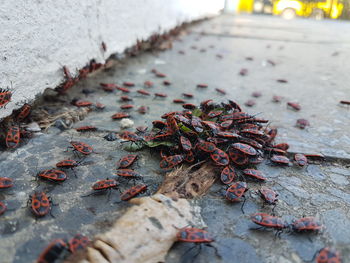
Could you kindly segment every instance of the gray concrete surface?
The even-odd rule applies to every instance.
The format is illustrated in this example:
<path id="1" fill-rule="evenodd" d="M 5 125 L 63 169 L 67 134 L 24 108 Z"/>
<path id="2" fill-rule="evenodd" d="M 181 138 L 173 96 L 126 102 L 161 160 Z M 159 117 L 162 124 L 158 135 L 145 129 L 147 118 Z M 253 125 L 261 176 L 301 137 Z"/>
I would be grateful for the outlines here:
<path id="1" fill-rule="evenodd" d="M 32 262 L 51 239 L 69 237 L 78 232 L 91 236 L 106 229 L 130 204 L 112 204 L 118 197 L 118 193 L 113 191 L 109 202 L 105 195 L 80 198 L 89 192 L 91 184 L 97 180 L 112 177 L 119 157 L 126 153 L 118 141 L 108 142 L 102 138 L 110 131 L 120 131 L 119 122 L 110 120 L 110 116 L 119 110 L 119 92 L 108 94 L 97 88 L 100 82 L 115 82 L 132 81 L 137 84 L 132 90 L 143 88 L 143 81 L 153 80 L 155 85 L 149 92 L 165 92 L 169 96 L 165 99 L 154 99 L 132 92 L 134 106 L 146 105 L 150 107 L 149 113 L 143 116 L 134 110 L 130 111 L 136 126 L 148 125 L 166 111 L 180 110 L 182 106 L 171 103 L 173 98 L 181 98 L 181 92 L 191 92 L 196 96 L 187 102 L 197 103 L 208 98 L 220 101 L 230 98 L 238 102 L 249 112 L 271 120 L 271 125 L 278 128 L 278 142 L 289 142 L 291 152 L 322 153 L 334 161 L 310 165 L 306 168 L 290 167 L 286 168 L 272 167 L 266 163 L 257 166 L 270 179 L 265 183 L 280 193 L 276 214 L 290 220 L 303 216 L 317 216 L 326 227 L 321 233 L 313 235 L 283 233 L 279 239 L 270 231 L 254 231 L 248 215 L 258 211 L 270 212 L 271 208 L 262 206 L 262 202 L 254 192 L 261 185 L 251 182 L 244 214 L 240 211 L 240 204 L 231 204 L 224 201 L 217 193 L 223 186 L 216 183 L 207 196 L 194 202 L 202 207 L 202 214 L 210 232 L 217 238 L 215 244 L 222 258 L 216 257 L 213 249 L 204 246 L 195 262 L 236 262 L 249 263 L 306 262 L 311 260 L 315 252 L 324 246 L 333 246 L 342 252 L 344 262 L 350 262 L 350 195 L 349 182 L 350 138 L 348 133 L 350 108 L 338 105 L 339 100 L 350 99 L 349 84 L 349 35 L 342 34 L 342 29 L 348 26 L 349 22 L 300 20 L 284 21 L 274 17 L 260 16 L 221 16 L 192 27 L 192 34 L 182 37 L 182 41 L 175 42 L 172 50 L 161 53 L 141 55 L 111 69 L 91 77 L 81 83 L 69 94 L 61 99 L 68 101 L 77 96 L 94 102 L 98 101 L 108 105 L 103 112 L 92 112 L 82 121 L 74 125 L 95 124 L 100 131 L 83 135 L 78 134 L 73 130 L 61 131 L 53 126 L 46 134 L 36 137 L 15 151 L 1 152 L 0 175 L 15 178 L 15 188 L 0 192 L 0 196 L 13 211 L 9 211 L 0 217 L 0 248 L 1 262 Z M 54 202 L 60 204 L 53 208 L 54 219 L 49 216 L 35 220 L 27 208 L 22 208 L 37 185 L 32 176 L 38 170 L 51 167 L 58 161 L 73 156 L 71 151 L 65 151 L 72 138 L 92 144 L 97 152 L 86 159 L 87 164 L 76 169 L 77 178 L 69 171 L 69 180 L 58 186 L 41 181 L 38 189 L 47 189 Z M 136 169 L 144 174 L 146 182 L 154 189 L 162 180 L 158 155 L 145 150 L 141 152 Z M 192 262 L 196 250 L 183 254 L 192 246 L 177 243 L 169 253 L 166 263 Z M 172 85 L 166 86 L 149 71 L 154 68 L 166 74 Z M 252 109 L 243 106 L 254 91 L 262 91 L 262 97 L 255 99 L 257 103 Z M 307 118 L 312 125 L 303 131 L 294 126 L 297 118 Z M 298 112 L 286 108 L 286 101 L 298 101 L 303 108 Z M 271 103 L 273 94 L 285 97 L 281 103 Z M 195 87 L 199 83 L 206 83 L 210 86 L 203 91 Z M 83 88 L 96 91 L 86 97 L 81 92 Z M 227 96 L 216 93 L 215 88 L 224 88 L 227 92 Z M 248 73 L 245 77 L 237 74 L 243 68 L 248 68 Z M 277 83 L 276 79 L 287 79 L 288 83 Z M 268 59 L 275 61 L 275 67 L 267 63 Z M 245 60 L 250 56 L 254 60 Z"/>

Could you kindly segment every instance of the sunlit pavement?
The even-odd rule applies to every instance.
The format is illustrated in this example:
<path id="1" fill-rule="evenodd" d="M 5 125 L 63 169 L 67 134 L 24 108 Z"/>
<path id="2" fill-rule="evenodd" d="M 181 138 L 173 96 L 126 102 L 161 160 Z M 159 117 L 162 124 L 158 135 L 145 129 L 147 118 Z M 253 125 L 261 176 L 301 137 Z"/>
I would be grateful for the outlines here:
<path id="1" fill-rule="evenodd" d="M 310 261 L 318 250 L 325 246 L 333 246 L 342 252 L 344 262 L 350 262 L 350 168 L 350 138 L 349 131 L 350 108 L 339 104 L 339 100 L 350 100 L 350 67 L 348 60 L 350 53 L 350 29 L 348 22 L 300 20 L 288 21 L 268 16 L 222 16 L 191 26 L 191 34 L 181 37 L 182 41 L 175 41 L 171 50 L 154 54 L 148 53 L 132 58 L 114 68 L 91 77 L 79 84 L 69 94 L 70 99 L 76 97 L 106 104 L 106 109 L 101 112 L 91 112 L 85 119 L 74 126 L 95 125 L 100 131 L 81 135 L 72 130 L 62 131 L 55 127 L 50 128 L 47 134 L 36 137 L 15 151 L 1 152 L 0 175 L 15 178 L 15 188 L 0 192 L 0 196 L 13 211 L 9 211 L 0 217 L 0 248 L 1 262 L 30 262 L 36 259 L 42 249 L 53 239 L 69 237 L 79 232 L 89 236 L 105 231 L 130 204 L 124 203 L 114 204 L 118 197 L 118 191 L 112 191 L 110 201 L 105 195 L 80 197 L 89 193 L 93 182 L 113 176 L 118 159 L 126 153 L 118 141 L 110 142 L 102 138 L 110 131 L 120 131 L 119 121 L 113 121 L 110 116 L 120 110 L 120 91 L 110 94 L 98 88 L 101 81 L 122 84 L 123 80 L 137 83 L 132 94 L 135 109 L 130 110 L 135 126 L 148 125 L 165 112 L 181 109 L 181 105 L 172 103 L 172 99 L 181 98 L 183 92 L 194 93 L 194 98 L 185 101 L 196 104 L 205 99 L 220 101 L 227 99 L 235 100 L 248 112 L 271 120 L 270 126 L 278 128 L 277 142 L 287 142 L 290 146 L 290 152 L 296 152 L 325 155 L 328 161 L 310 165 L 306 168 L 290 167 L 285 168 L 273 167 L 267 163 L 257 166 L 270 179 L 264 184 L 279 192 L 279 199 L 275 213 L 289 221 L 304 216 L 316 216 L 326 227 L 318 234 L 293 234 L 283 233 L 279 238 L 271 231 L 249 229 L 255 226 L 249 221 L 249 214 L 260 211 L 271 214 L 271 207 L 264 206 L 255 192 L 261 184 L 251 182 L 243 215 L 239 205 L 225 202 L 217 192 L 224 187 L 217 182 L 210 194 L 195 203 L 201 206 L 204 220 L 216 239 L 215 244 L 222 258 L 216 256 L 213 249 L 204 246 L 195 262 L 299 262 Z M 75 168 L 77 179 L 71 171 L 68 180 L 60 185 L 41 182 L 39 188 L 32 177 L 38 170 L 51 168 L 60 160 L 74 157 L 71 151 L 65 151 L 73 135 L 73 140 L 79 140 L 91 144 L 97 153 L 84 160 L 89 164 Z M 54 218 L 47 216 L 36 221 L 28 209 L 23 208 L 29 195 L 36 189 L 47 189 L 54 202 L 60 205 L 53 207 Z M 155 188 L 161 181 L 163 176 L 159 168 L 159 156 L 146 150 L 139 153 L 140 157 L 135 169 L 145 176 L 145 182 Z M 191 246 L 179 243 L 172 248 L 166 262 L 192 262 L 197 249 L 183 255 Z M 168 97 L 164 99 L 155 99 L 136 93 L 147 79 L 156 83 L 149 91 L 166 93 Z M 167 75 L 166 79 L 172 83 L 169 87 L 162 84 L 164 79 L 156 78 L 150 71 L 154 68 Z M 311 125 L 303 130 L 295 127 L 296 119 L 307 119 Z M 301 106 L 300 112 L 287 108 L 286 102 L 298 102 Z M 149 106 L 149 113 L 142 115 L 135 110 L 142 105 Z M 256 105 L 250 108 L 243 105 L 249 99 L 255 100 Z M 272 103 L 273 95 L 283 96 L 281 103 Z M 196 89 L 197 83 L 208 83 L 208 89 Z M 96 90 L 87 97 L 80 92 L 84 89 Z M 254 98 L 250 94 L 257 91 L 262 92 L 262 97 Z M 227 95 L 218 94 L 216 88 L 227 90 Z M 243 69 L 248 69 L 244 77 L 238 73 Z"/>

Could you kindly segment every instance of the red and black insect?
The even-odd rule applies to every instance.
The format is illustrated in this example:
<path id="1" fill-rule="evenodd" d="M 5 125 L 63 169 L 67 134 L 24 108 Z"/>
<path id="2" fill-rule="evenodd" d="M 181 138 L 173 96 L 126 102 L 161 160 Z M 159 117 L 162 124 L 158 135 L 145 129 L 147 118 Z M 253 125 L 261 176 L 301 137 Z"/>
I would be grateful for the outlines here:
<path id="1" fill-rule="evenodd" d="M 341 263 L 342 261 L 340 253 L 336 250 L 332 248 L 328 247 L 326 247 L 321 249 L 315 254 L 314 258 L 316 263 Z"/>
<path id="2" fill-rule="evenodd" d="M 86 66 L 79 70 L 79 74 L 78 79 L 82 79 L 86 78 L 90 71 L 88 64 L 87 66 Z"/>
<path id="3" fill-rule="evenodd" d="M 9 88 L 4 89 L 0 88 L 0 108 L 3 108 L 11 101 L 12 93 L 9 89 Z M 12 83 L 11 84 L 12 86 Z"/>
<path id="4" fill-rule="evenodd" d="M 60 170 L 56 169 L 47 169 L 49 170 L 44 170 L 37 173 L 37 177 L 42 178 L 40 179 L 48 180 L 54 182 L 62 182 L 66 180 L 67 178 L 67 177 L 66 173 Z"/>
<path id="5" fill-rule="evenodd" d="M 177 155 L 168 156 L 162 159 L 160 163 L 160 168 L 165 169 L 171 169 L 177 165 L 178 165 L 183 162 L 185 158 L 184 155 L 179 155 L 181 154 Z"/>
<path id="6" fill-rule="evenodd" d="M 147 185 L 143 184 L 139 184 L 141 185 L 136 185 L 128 189 L 122 193 L 120 197 L 122 201 L 127 201 L 141 194 L 146 192 L 147 190 Z"/>
<path id="7" fill-rule="evenodd" d="M 93 103 L 89 101 L 75 100 L 72 101 L 73 105 L 74 105 L 78 107 L 88 107 L 93 105 Z"/>
<path id="8" fill-rule="evenodd" d="M 144 86 L 148 88 L 153 87 L 154 83 L 150 81 L 145 81 L 144 84 Z"/>
<path id="9" fill-rule="evenodd" d="M 197 106 L 191 103 L 184 103 L 186 104 L 182 104 L 182 106 L 184 109 L 193 110 L 197 107 Z"/>
<path id="10" fill-rule="evenodd" d="M 232 125 L 233 121 L 231 120 L 226 120 L 228 121 L 223 121 L 220 125 L 221 129 L 225 130 L 223 129 L 229 129 Z"/>
<path id="11" fill-rule="evenodd" d="M 305 157 L 307 157 L 308 160 L 314 160 L 323 161 L 325 160 L 325 156 L 322 154 L 305 154 L 304 153 Z"/>
<path id="12" fill-rule="evenodd" d="M 301 110 L 301 107 L 298 103 L 294 102 L 287 102 L 287 106 L 297 111 Z"/>
<path id="13" fill-rule="evenodd" d="M 166 74 L 158 72 L 156 72 L 155 75 L 160 78 L 165 78 L 166 76 Z"/>
<path id="14" fill-rule="evenodd" d="M 220 176 L 221 182 L 228 185 L 229 184 L 231 184 L 236 177 L 236 173 L 237 173 L 233 167 L 229 165 L 222 169 Z"/>
<path id="15" fill-rule="evenodd" d="M 260 156 L 254 156 L 249 158 L 249 163 L 255 165 L 262 163 L 264 159 Z"/>
<path id="16" fill-rule="evenodd" d="M 313 232 L 322 230 L 324 227 L 321 223 L 317 221 L 315 217 L 304 217 L 302 218 L 297 220 L 293 222 L 290 226 L 293 231 L 298 232 Z"/>
<path id="17" fill-rule="evenodd" d="M 237 139 L 238 139 L 241 137 L 237 134 L 232 132 L 219 132 L 218 131 L 217 136 L 220 137 L 232 140 Z"/>
<path id="18" fill-rule="evenodd" d="M 139 155 L 133 154 L 129 154 L 125 156 L 124 156 L 119 160 L 118 165 L 119 165 L 118 169 L 121 168 L 126 168 L 130 166 L 137 160 L 138 156 Z"/>
<path id="19" fill-rule="evenodd" d="M 173 103 L 182 104 L 186 103 L 185 102 L 184 100 L 180 99 L 175 99 L 174 98 Z"/>
<path id="20" fill-rule="evenodd" d="M 71 169 L 80 165 L 80 162 L 74 161 L 76 160 L 65 159 L 67 160 L 63 160 L 57 163 L 56 162 L 56 167 L 59 168 L 71 168 Z"/>
<path id="21" fill-rule="evenodd" d="M 104 104 L 97 102 L 95 105 L 96 109 L 101 110 L 103 110 L 106 106 Z"/>
<path id="22" fill-rule="evenodd" d="M 251 214 L 251 219 L 254 223 L 266 228 L 271 228 L 279 230 L 285 229 L 289 227 L 288 223 L 286 221 L 279 217 L 274 216 L 264 213 L 256 213 L 252 215 Z"/>
<path id="23" fill-rule="evenodd" d="M 304 129 L 308 126 L 310 126 L 310 122 L 308 120 L 304 119 L 297 119 L 296 123 L 296 127 L 301 128 L 299 129 Z"/>
<path id="24" fill-rule="evenodd" d="M 193 98 L 194 97 L 193 94 L 187 93 L 182 93 L 183 96 L 187 98 Z"/>
<path id="25" fill-rule="evenodd" d="M 341 99 L 340 103 L 346 105 L 350 105 L 350 101 L 342 100 Z"/>
<path id="26" fill-rule="evenodd" d="M 287 83 L 289 82 L 285 79 L 277 79 L 276 81 L 280 83 Z"/>
<path id="27" fill-rule="evenodd" d="M 113 92 L 117 87 L 117 85 L 113 83 L 100 83 L 100 85 L 104 91 L 109 92 Z"/>
<path id="28" fill-rule="evenodd" d="M 4 203 L 0 201 L 0 216 L 6 212 L 7 208 L 7 207 Z"/>
<path id="29" fill-rule="evenodd" d="M 13 179 L 6 177 L 0 177 L 0 189 L 3 189 L 13 187 Z"/>
<path id="30" fill-rule="evenodd" d="M 268 134 L 270 138 L 266 141 L 269 143 L 270 143 L 274 140 L 277 135 L 278 131 L 276 128 L 273 128 L 269 130 L 268 133 Z"/>
<path id="31" fill-rule="evenodd" d="M 152 122 L 152 124 L 155 128 L 162 129 L 166 126 L 166 123 L 165 122 L 158 120 L 156 120 Z"/>
<path id="32" fill-rule="evenodd" d="M 213 160 L 216 165 L 221 166 L 225 166 L 229 164 L 229 158 L 227 154 L 222 150 L 218 148 L 217 148 L 212 152 L 211 151 L 210 156 L 212 160 Z"/>
<path id="33" fill-rule="evenodd" d="M 239 73 L 241 76 L 244 76 L 248 74 L 248 69 L 244 68 L 242 68 Z"/>
<path id="34" fill-rule="evenodd" d="M 257 149 L 262 149 L 263 147 L 263 145 L 257 142 L 257 141 L 250 138 L 248 138 L 240 136 L 239 139 L 238 137 L 239 142 L 247 144 Z"/>
<path id="35" fill-rule="evenodd" d="M 15 148 L 19 145 L 20 141 L 20 130 L 19 126 L 11 126 L 8 131 L 6 137 L 6 144 L 7 148 Z"/>
<path id="36" fill-rule="evenodd" d="M 207 121 L 202 121 L 203 124 L 208 127 L 213 135 L 216 135 L 218 132 L 219 134 L 220 128 L 215 122 Z"/>
<path id="37" fill-rule="evenodd" d="M 217 248 L 210 244 L 211 243 L 215 241 L 213 237 L 206 231 L 205 230 L 192 227 L 188 227 L 180 229 L 176 236 L 177 237 L 177 241 L 182 242 L 190 243 L 194 243 L 199 246 L 199 250 L 198 251 L 192 259 L 192 262 L 194 262 L 196 257 L 198 256 L 202 248 L 201 244 L 205 244 L 207 246 L 212 247 L 215 251 L 215 252 L 218 257 L 222 257 L 218 254 Z M 194 248 L 194 246 L 187 251 L 184 255 L 188 252 Z M 183 262 L 182 259 L 181 262 Z"/>
<path id="38" fill-rule="evenodd" d="M 250 160 L 247 155 L 242 152 L 238 150 L 233 148 L 229 148 L 229 156 L 232 162 L 239 166 L 242 166 L 248 164 L 249 160 Z"/>
<path id="39" fill-rule="evenodd" d="M 179 128 L 177 123 L 176 120 L 173 115 L 171 115 L 167 117 L 166 124 L 167 129 L 168 127 L 168 132 L 173 134 L 179 131 Z"/>
<path id="40" fill-rule="evenodd" d="M 56 239 L 50 243 L 40 255 L 38 259 L 37 258 L 37 263 L 50 263 L 55 262 L 60 259 L 63 259 L 64 252 L 67 251 L 67 244 L 61 239 Z"/>
<path id="41" fill-rule="evenodd" d="M 242 212 L 244 215 L 244 212 L 243 207 L 246 200 L 245 196 L 243 195 L 248 191 L 247 184 L 244 182 L 237 182 L 229 186 L 225 193 L 225 197 L 228 201 L 233 202 L 240 202 L 243 197 L 244 200 L 241 207 Z"/>
<path id="42" fill-rule="evenodd" d="M 231 145 L 231 147 L 242 152 L 242 153 L 253 156 L 257 154 L 257 152 L 254 147 L 251 146 L 247 144 L 239 143 L 235 143 Z"/>
<path id="43" fill-rule="evenodd" d="M 251 96 L 257 98 L 262 96 L 262 92 L 258 91 L 256 91 L 252 93 Z"/>
<path id="44" fill-rule="evenodd" d="M 133 99 L 128 96 L 121 96 L 120 99 L 122 101 L 132 101 Z"/>
<path id="45" fill-rule="evenodd" d="M 103 41 L 102 40 L 101 46 L 103 51 L 106 52 L 107 50 L 107 46 L 105 42 Z"/>
<path id="46" fill-rule="evenodd" d="M 80 132 L 84 132 L 97 131 L 98 128 L 95 126 L 83 126 L 75 128 L 76 131 Z"/>
<path id="47" fill-rule="evenodd" d="M 80 234 L 76 234 L 68 243 L 69 251 L 74 254 L 75 253 L 79 250 L 85 249 L 90 243 L 91 242 L 88 237 L 85 236 Z"/>
<path id="48" fill-rule="evenodd" d="M 211 111 L 206 115 L 210 118 L 215 118 L 220 116 L 223 112 L 224 111 Z"/>
<path id="49" fill-rule="evenodd" d="M 252 107 L 256 104 L 255 100 L 249 99 L 251 100 L 248 100 L 243 104 L 248 107 Z"/>
<path id="50" fill-rule="evenodd" d="M 281 155 L 274 155 L 271 157 L 271 161 L 276 164 L 281 165 L 289 165 L 290 163 L 289 159 L 285 156 Z"/>
<path id="51" fill-rule="evenodd" d="M 200 133 L 203 132 L 204 128 L 201 122 L 201 119 L 199 117 L 193 116 L 192 115 L 191 124 L 193 128 L 194 128 L 196 132 Z"/>
<path id="52" fill-rule="evenodd" d="M 135 106 L 134 105 L 128 104 L 123 104 L 125 105 L 121 105 L 120 108 L 125 110 L 130 109 L 131 109 Z"/>
<path id="53" fill-rule="evenodd" d="M 45 194 L 47 193 L 43 192 L 34 192 L 34 194 L 30 195 L 28 202 L 29 205 L 30 203 L 30 207 L 33 214 L 37 217 L 42 217 L 48 214 L 49 213 L 51 213 L 51 209 L 52 201 L 50 197 Z M 52 213 L 51 216 L 53 216 Z"/>
<path id="54" fill-rule="evenodd" d="M 223 95 L 226 95 L 226 91 L 225 90 L 220 88 L 216 88 L 215 90 L 219 93 Z"/>
<path id="55" fill-rule="evenodd" d="M 154 93 L 155 97 L 158 97 L 163 98 L 167 97 L 167 94 L 163 93 Z"/>
<path id="56" fill-rule="evenodd" d="M 74 150 L 75 151 L 80 153 L 84 155 L 91 155 L 89 154 L 93 153 L 93 148 L 89 145 L 85 143 L 76 141 L 72 141 L 69 143 L 73 146 Z"/>
<path id="57" fill-rule="evenodd" d="M 276 148 L 281 149 L 285 151 L 287 151 L 289 148 L 289 144 L 285 143 L 279 143 L 281 144 L 274 145 L 273 148 Z"/>
<path id="58" fill-rule="evenodd" d="M 269 205 L 273 205 L 273 207 L 272 211 L 274 211 L 275 207 L 277 205 L 278 197 L 277 199 L 278 195 L 275 191 L 266 187 L 260 187 L 262 188 L 258 190 L 258 192 L 260 196 L 264 201 L 266 203 Z"/>
<path id="59" fill-rule="evenodd" d="M 197 84 L 197 87 L 200 88 L 206 88 L 209 86 L 207 84 L 201 83 L 202 84 Z"/>
<path id="60" fill-rule="evenodd" d="M 137 132 L 140 134 L 141 134 L 145 133 L 148 129 L 148 127 L 146 126 L 139 126 L 137 127 L 136 128 Z"/>
<path id="61" fill-rule="evenodd" d="M 180 142 L 183 150 L 187 152 L 191 150 L 192 149 L 192 145 L 190 140 L 186 137 L 184 136 L 180 136 Z"/>
<path id="62" fill-rule="evenodd" d="M 177 240 L 182 242 L 201 243 L 210 243 L 214 241 L 214 238 L 206 231 L 205 230 L 191 227 L 187 227 L 179 230 L 179 231 L 177 234 Z"/>
<path id="63" fill-rule="evenodd" d="M 119 133 L 120 138 L 121 138 L 126 141 L 137 142 L 143 141 L 143 138 L 136 134 L 136 133 L 128 131 L 125 131 L 120 134 Z"/>
<path id="64" fill-rule="evenodd" d="M 304 166 L 308 164 L 308 162 L 307 157 L 303 154 L 297 153 L 299 154 L 295 154 L 294 157 L 294 159 L 298 166 L 304 167 Z"/>
<path id="65" fill-rule="evenodd" d="M 186 162 L 191 163 L 195 161 L 195 159 L 194 155 L 192 151 L 188 151 L 186 154 L 185 159 Z"/>
<path id="66" fill-rule="evenodd" d="M 21 122 L 22 121 L 28 117 L 31 112 L 31 106 L 29 104 L 25 103 L 18 112 L 17 117 L 16 115 L 17 120 Z"/>
<path id="67" fill-rule="evenodd" d="M 288 154 L 285 152 L 287 151 L 281 150 L 283 149 L 269 147 L 265 147 L 264 150 L 270 154 L 273 153 L 271 154 L 284 155 Z"/>
<path id="68" fill-rule="evenodd" d="M 216 149 L 216 147 L 214 143 L 208 142 L 201 142 L 197 145 L 198 149 L 199 149 L 205 152 L 211 153 L 215 151 Z"/>
<path id="69" fill-rule="evenodd" d="M 73 170 L 73 171 L 76 177 L 76 175 L 74 169 L 76 167 L 80 165 L 81 163 L 82 162 L 78 162 L 74 160 L 68 159 L 64 160 L 63 160 L 57 163 L 56 162 L 56 167 L 59 168 L 69 169 Z"/>
<path id="70" fill-rule="evenodd" d="M 123 92 L 124 93 L 130 93 L 130 90 L 128 88 L 120 87 L 115 88 Z"/>
<path id="71" fill-rule="evenodd" d="M 127 87 L 133 87 L 136 85 L 132 82 L 125 81 L 124 83 L 123 81 L 123 85 Z"/>
<path id="72" fill-rule="evenodd" d="M 119 119 L 128 118 L 131 116 L 127 113 L 122 112 L 118 112 L 114 114 L 110 117 L 113 119 Z"/>
<path id="73" fill-rule="evenodd" d="M 274 95 L 272 99 L 272 102 L 278 103 L 282 101 L 283 97 L 281 96 Z"/>
<path id="74" fill-rule="evenodd" d="M 262 181 L 266 181 L 267 179 L 268 178 L 264 177 L 262 172 L 258 170 L 254 169 L 244 169 L 243 172 L 244 175 L 247 175 L 254 178 Z"/>
<path id="75" fill-rule="evenodd" d="M 230 107 L 236 111 L 241 112 L 242 112 L 242 110 L 239 104 L 231 100 L 228 100 Z"/>
<path id="76" fill-rule="evenodd" d="M 87 197 L 87 196 L 99 194 L 104 193 L 108 191 L 108 201 L 112 189 L 120 190 L 119 189 L 119 183 L 117 180 L 113 179 L 106 178 L 106 179 L 98 181 L 93 184 L 91 188 L 92 188 L 93 192 L 89 194 L 82 196 L 83 197 Z"/>
<path id="77" fill-rule="evenodd" d="M 141 90 L 137 90 L 138 93 L 143 95 L 150 96 L 151 95 L 150 92 L 149 92 L 145 90 L 139 89 Z"/>
<path id="78" fill-rule="evenodd" d="M 136 110 L 141 114 L 145 114 L 149 111 L 149 107 L 147 106 L 141 106 Z"/>
<path id="79" fill-rule="evenodd" d="M 205 100 L 200 103 L 200 108 L 201 108 L 203 112 L 209 112 L 209 111 L 214 109 L 214 107 L 213 100 L 209 99 L 207 100 Z"/>
<path id="80" fill-rule="evenodd" d="M 131 169 L 118 169 L 115 174 L 122 178 L 129 180 L 139 180 L 143 181 L 143 176 L 137 172 Z"/>
<path id="81" fill-rule="evenodd" d="M 174 118 L 179 122 L 181 122 L 188 126 L 192 125 L 191 124 L 191 120 L 188 118 L 180 114 L 174 114 Z"/>
<path id="82" fill-rule="evenodd" d="M 167 86 L 171 85 L 171 82 L 167 80 L 165 80 L 164 79 L 163 84 Z"/>

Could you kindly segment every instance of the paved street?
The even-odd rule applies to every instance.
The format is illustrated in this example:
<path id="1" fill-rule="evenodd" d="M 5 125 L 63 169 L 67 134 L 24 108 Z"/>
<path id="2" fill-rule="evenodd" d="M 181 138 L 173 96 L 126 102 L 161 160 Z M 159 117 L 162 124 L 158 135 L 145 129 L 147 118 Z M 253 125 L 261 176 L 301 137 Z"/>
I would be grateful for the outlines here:
<path id="1" fill-rule="evenodd" d="M 311 164 L 305 168 L 272 166 L 267 162 L 257 166 L 270 179 L 264 184 L 280 193 L 275 213 L 288 221 L 305 216 L 316 216 L 326 227 L 319 234 L 284 233 L 277 239 L 273 231 L 253 230 L 249 215 L 258 211 L 271 213 L 271 207 L 262 207 L 262 203 L 256 192 L 260 185 L 251 181 L 243 215 L 240 204 L 226 203 L 217 192 L 224 187 L 218 181 L 207 196 L 193 202 L 201 207 L 203 219 L 216 238 L 215 244 L 221 257 L 216 257 L 214 249 L 203 247 L 195 262 L 292 263 L 311 261 L 316 251 L 325 246 L 332 246 L 341 252 L 344 262 L 350 262 L 350 136 L 349 131 L 350 107 L 338 104 L 340 100 L 350 100 L 350 31 L 349 22 L 301 20 L 287 21 L 268 16 L 229 16 L 224 15 L 194 25 L 188 28 L 191 32 L 173 43 L 173 48 L 164 52 L 148 53 L 129 59 L 111 69 L 97 74 L 79 83 L 68 95 L 60 98 L 65 101 L 60 107 L 75 108 L 67 102 L 76 97 L 107 105 L 105 110 L 100 112 L 93 111 L 73 126 L 94 125 L 100 130 L 82 135 L 71 129 L 62 131 L 54 126 L 41 136 L 37 136 L 15 151 L 5 151 L 0 154 L 0 177 L 6 176 L 15 179 L 15 188 L 4 191 L 0 189 L 0 201 L 4 200 L 13 211 L 8 211 L 0 217 L 0 248 L 1 262 L 27 263 L 35 260 L 48 243 L 55 238 L 67 238 L 79 232 L 91 237 L 108 229 L 130 204 L 124 203 L 115 204 L 119 194 L 112 190 L 110 202 L 105 195 L 80 197 L 91 192 L 91 184 L 99 180 L 113 177 L 118 159 L 127 153 L 118 141 L 107 141 L 103 137 L 110 132 L 120 132 L 120 121 L 113 121 L 110 116 L 120 110 L 120 90 L 109 94 L 99 88 L 100 82 L 121 84 L 125 81 L 132 81 L 137 85 L 129 95 L 134 98 L 132 103 L 137 108 L 144 105 L 149 107 L 149 113 L 142 115 L 135 109 L 129 111 L 135 124 L 131 130 L 140 125 L 151 126 L 152 121 L 160 118 L 163 113 L 182 109 L 181 105 L 172 103 L 172 99 L 180 99 L 183 92 L 194 93 L 194 98 L 185 101 L 197 104 L 206 99 L 212 99 L 218 102 L 231 99 L 239 103 L 245 111 L 271 121 L 270 126 L 278 128 L 277 142 L 288 142 L 291 153 L 323 154 L 327 161 Z M 60 185 L 41 182 L 38 188 L 33 176 L 40 170 L 54 167 L 55 163 L 61 160 L 74 157 L 71 151 L 65 151 L 72 139 L 92 144 L 96 152 L 84 160 L 85 164 L 74 169 L 77 177 L 69 170 L 68 180 Z M 145 176 L 145 182 L 155 191 L 164 174 L 159 167 L 159 156 L 143 149 L 139 154 L 138 164 L 135 169 Z M 25 206 L 29 195 L 36 189 L 46 189 L 56 205 L 52 208 L 55 218 L 48 216 L 36 220 Z M 176 244 L 168 254 L 167 263 L 192 262 L 196 249 L 183 255 L 190 245 Z M 162 92 L 169 96 L 164 99 L 155 99 L 136 93 L 148 79 L 156 84 L 149 92 Z M 153 68 L 167 75 L 166 79 L 173 83 L 169 86 L 162 85 L 163 79 L 154 77 Z M 310 126 L 303 130 L 295 127 L 296 119 L 305 118 L 310 122 Z M 302 108 L 299 112 L 287 107 L 286 102 L 298 102 Z M 257 104 L 250 108 L 243 104 L 252 98 Z M 274 95 L 283 97 L 280 103 L 271 102 Z M 198 83 L 208 83 L 207 89 L 195 88 Z M 227 90 L 226 96 L 216 92 L 216 88 Z M 251 97 L 253 92 L 261 92 L 262 96 L 258 98 Z M 87 96 L 82 93 L 83 89 L 95 91 Z M 243 69 L 248 69 L 245 77 L 238 73 Z"/>

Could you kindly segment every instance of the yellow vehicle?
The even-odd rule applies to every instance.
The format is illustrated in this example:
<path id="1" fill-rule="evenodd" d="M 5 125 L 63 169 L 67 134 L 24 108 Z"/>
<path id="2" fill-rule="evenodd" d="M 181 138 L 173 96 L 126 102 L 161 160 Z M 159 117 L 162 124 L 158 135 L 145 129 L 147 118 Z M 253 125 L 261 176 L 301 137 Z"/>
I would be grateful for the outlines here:
<path id="1" fill-rule="evenodd" d="M 320 19 L 327 18 L 336 19 L 340 17 L 342 13 L 344 6 L 341 0 L 276 0 L 273 4 L 273 15 L 280 15 L 286 19 L 291 19 L 297 16 L 306 17 L 312 17 L 316 19 Z"/>

